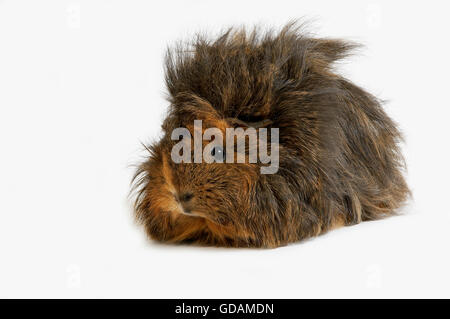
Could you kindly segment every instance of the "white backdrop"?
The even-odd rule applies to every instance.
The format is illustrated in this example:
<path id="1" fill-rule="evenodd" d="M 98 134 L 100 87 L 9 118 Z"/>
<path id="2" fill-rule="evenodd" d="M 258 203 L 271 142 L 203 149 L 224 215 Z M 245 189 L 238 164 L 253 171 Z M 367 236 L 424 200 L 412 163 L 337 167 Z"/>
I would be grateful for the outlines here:
<path id="1" fill-rule="evenodd" d="M 248 1 L 0 1 L 0 297 L 147 297 L 151 298 L 282 297 L 450 297 L 449 208 L 447 203 L 449 188 L 449 128 L 448 77 L 449 72 L 448 5 L 443 1 Z M 402 216 L 340 229 L 309 241 L 273 250 L 228 249 L 170 246 L 148 241 L 141 228 L 134 224 L 127 194 L 134 165 L 143 154 L 140 143 L 157 139 L 166 107 L 162 62 L 166 47 L 199 31 L 217 32 L 226 26 L 257 23 L 276 27 L 301 16 L 313 21 L 309 29 L 321 36 L 341 37 L 362 42 L 367 48 L 338 68 L 351 80 L 388 101 L 385 109 L 399 124 L 406 137 L 404 151 L 409 168 L 408 181 L 415 197 Z"/>

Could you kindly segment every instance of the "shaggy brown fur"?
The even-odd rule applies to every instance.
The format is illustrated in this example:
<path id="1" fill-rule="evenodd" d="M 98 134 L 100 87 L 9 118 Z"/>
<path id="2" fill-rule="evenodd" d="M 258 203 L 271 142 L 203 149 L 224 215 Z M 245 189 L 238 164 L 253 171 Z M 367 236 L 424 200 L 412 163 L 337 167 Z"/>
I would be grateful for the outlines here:
<path id="1" fill-rule="evenodd" d="M 385 113 L 376 98 L 332 71 L 332 63 L 346 56 L 356 45 L 340 40 L 314 39 L 305 36 L 290 24 L 277 34 L 230 30 L 212 42 L 200 36 L 189 50 L 179 48 L 169 51 L 166 61 L 166 81 L 170 97 L 169 113 L 163 124 L 164 137 L 158 142 L 148 147 L 149 157 L 139 168 L 134 179 L 134 186 L 137 193 L 135 208 L 136 216 L 151 237 L 159 241 L 208 245 L 246 247 L 275 247 L 321 234 L 333 228 L 391 215 L 407 198 L 409 191 L 402 175 L 403 161 L 398 145 L 401 137 L 394 123 Z M 280 130 L 280 168 L 276 174 L 267 175 L 260 174 L 260 164 L 173 163 L 170 156 L 172 146 L 178 142 L 170 139 L 173 128 L 181 127 L 192 128 L 194 119 L 203 119 L 203 128 L 217 127 L 223 130 L 227 127 L 268 120 L 269 126 Z"/>

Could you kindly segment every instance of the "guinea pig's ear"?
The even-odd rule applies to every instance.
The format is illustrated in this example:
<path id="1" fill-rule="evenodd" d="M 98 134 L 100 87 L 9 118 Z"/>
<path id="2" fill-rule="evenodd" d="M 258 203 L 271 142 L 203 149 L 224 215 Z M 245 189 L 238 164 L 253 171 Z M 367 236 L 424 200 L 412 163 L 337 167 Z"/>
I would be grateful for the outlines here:
<path id="1" fill-rule="evenodd" d="M 226 121 L 236 128 L 239 127 L 245 128 L 249 128 L 251 127 L 256 129 L 265 127 L 269 126 L 274 123 L 273 122 L 272 120 L 266 119 L 259 121 L 244 121 L 237 118 L 226 118 Z"/>
<path id="2" fill-rule="evenodd" d="M 194 94 L 190 93 L 180 93 L 171 99 L 173 110 L 178 117 L 188 120 L 216 120 L 220 117 L 216 109 L 206 100 Z"/>

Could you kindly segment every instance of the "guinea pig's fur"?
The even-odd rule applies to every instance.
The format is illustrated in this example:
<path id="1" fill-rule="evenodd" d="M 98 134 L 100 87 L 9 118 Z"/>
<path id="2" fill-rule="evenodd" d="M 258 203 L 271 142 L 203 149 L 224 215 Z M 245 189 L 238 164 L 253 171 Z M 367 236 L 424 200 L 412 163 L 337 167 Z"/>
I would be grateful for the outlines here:
<path id="1" fill-rule="evenodd" d="M 136 193 L 135 214 L 151 238 L 164 242 L 237 247 L 276 247 L 321 234 L 334 228 L 392 215 L 407 199 L 409 190 L 402 175 L 404 164 L 399 147 L 401 136 L 395 124 L 384 112 L 378 99 L 333 71 L 332 63 L 345 57 L 356 45 L 342 40 L 318 39 L 305 36 L 298 27 L 289 24 L 279 32 L 247 32 L 243 29 L 231 29 L 214 40 L 199 36 L 188 48 L 178 47 L 169 51 L 166 58 L 166 83 L 168 88 L 170 108 L 162 125 L 163 137 L 156 143 L 146 146 L 149 156 L 139 167 L 134 178 L 134 189 Z M 276 174 L 260 174 L 261 163 L 174 163 L 171 159 L 171 147 L 178 142 L 171 139 L 171 131 L 179 126 L 192 129 L 194 120 L 203 120 L 203 128 L 216 127 L 225 132 L 226 127 L 247 126 L 266 121 L 266 128 L 279 128 L 279 168 Z"/>

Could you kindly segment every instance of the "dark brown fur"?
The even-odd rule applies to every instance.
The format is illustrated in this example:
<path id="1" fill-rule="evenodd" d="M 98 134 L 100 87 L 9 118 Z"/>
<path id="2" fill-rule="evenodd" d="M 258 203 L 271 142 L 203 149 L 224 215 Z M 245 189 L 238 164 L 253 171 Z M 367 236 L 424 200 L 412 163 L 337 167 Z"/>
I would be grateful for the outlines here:
<path id="1" fill-rule="evenodd" d="M 170 97 L 169 113 L 163 124 L 164 138 L 149 147 L 150 156 L 138 169 L 134 181 L 137 194 L 135 205 L 136 216 L 152 239 L 167 242 L 188 242 L 206 245 L 250 247 L 276 247 L 317 235 L 339 226 L 350 225 L 391 215 L 407 198 L 409 191 L 402 175 L 403 161 L 398 145 L 401 138 L 395 124 L 386 114 L 375 97 L 333 72 L 332 63 L 346 56 L 355 45 L 339 40 L 314 39 L 305 36 L 290 24 L 277 34 L 229 30 L 213 42 L 199 37 L 188 50 L 179 48 L 169 51 L 166 62 L 166 81 Z M 280 128 L 280 167 L 278 173 L 271 175 L 260 174 L 260 164 L 206 164 L 172 163 L 170 156 L 171 148 L 177 142 L 170 139 L 171 131 L 178 126 L 192 128 L 194 119 L 203 119 L 203 128 L 216 127 L 223 129 L 244 123 L 268 120 L 269 127 Z M 182 213 L 178 195 L 189 192 L 192 198 L 185 203 L 195 213 L 191 216 Z"/>

